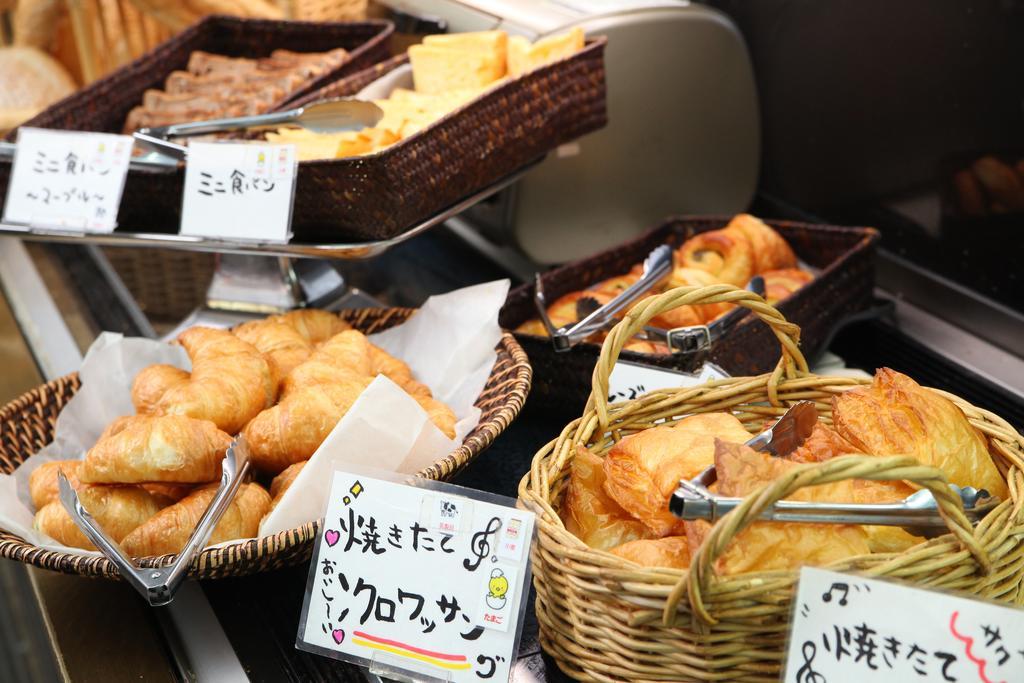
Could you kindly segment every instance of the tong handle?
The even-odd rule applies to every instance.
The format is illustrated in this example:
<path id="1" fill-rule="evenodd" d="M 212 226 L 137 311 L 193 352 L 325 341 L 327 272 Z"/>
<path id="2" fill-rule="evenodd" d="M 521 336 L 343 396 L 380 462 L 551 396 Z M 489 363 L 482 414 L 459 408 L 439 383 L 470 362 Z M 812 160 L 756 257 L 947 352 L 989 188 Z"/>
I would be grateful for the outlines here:
<path id="1" fill-rule="evenodd" d="M 176 124 L 140 129 L 139 133 L 151 137 L 165 139 L 172 137 L 181 137 L 194 136 L 222 132 L 280 126 L 293 121 L 304 112 L 301 107 L 295 109 L 264 114 L 216 119 Z"/>

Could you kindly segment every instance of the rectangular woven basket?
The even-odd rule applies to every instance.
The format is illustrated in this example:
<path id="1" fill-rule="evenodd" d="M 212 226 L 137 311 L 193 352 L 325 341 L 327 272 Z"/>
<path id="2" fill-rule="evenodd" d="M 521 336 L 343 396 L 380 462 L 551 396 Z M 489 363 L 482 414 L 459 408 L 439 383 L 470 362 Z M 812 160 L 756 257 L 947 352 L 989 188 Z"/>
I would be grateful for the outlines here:
<path id="1" fill-rule="evenodd" d="M 810 358 L 823 349 L 831 332 L 845 319 L 869 306 L 874 286 L 874 262 L 879 233 L 868 227 L 845 227 L 770 220 L 765 222 L 781 233 L 802 261 L 820 270 L 815 279 L 776 306 L 788 319 L 801 327 L 801 348 Z M 674 217 L 631 241 L 570 264 L 550 270 L 541 277 L 549 301 L 629 271 L 659 245 L 668 243 L 675 247 L 697 233 L 723 228 L 731 217 L 707 216 L 699 217 Z M 514 334 L 528 354 L 536 374 L 529 406 L 581 412 L 591 389 L 591 376 L 601 348 L 599 344 L 584 343 L 565 353 L 555 352 L 549 339 L 529 334 Z M 778 359 L 778 348 L 769 330 L 749 316 L 711 349 L 710 360 L 734 375 L 755 375 L 772 370 Z M 503 328 L 513 330 L 528 320 L 538 317 L 533 300 L 534 288 L 532 282 L 511 291 L 499 319 Z M 658 367 L 694 370 L 695 359 L 686 360 L 667 354 L 644 354 L 624 350 L 621 359 Z"/>

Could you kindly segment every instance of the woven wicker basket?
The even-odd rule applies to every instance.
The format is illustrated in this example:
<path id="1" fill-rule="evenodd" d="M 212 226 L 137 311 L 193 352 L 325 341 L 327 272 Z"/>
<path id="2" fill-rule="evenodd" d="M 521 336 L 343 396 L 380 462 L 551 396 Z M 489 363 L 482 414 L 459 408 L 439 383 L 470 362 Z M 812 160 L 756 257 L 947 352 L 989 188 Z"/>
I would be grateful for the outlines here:
<path id="1" fill-rule="evenodd" d="M 932 490 L 951 532 L 899 554 L 874 554 L 839 562 L 831 568 L 891 578 L 1014 604 L 1024 603 L 1024 513 L 1020 511 L 1024 481 L 1024 438 L 999 417 L 945 393 L 983 434 L 1009 482 L 1011 496 L 972 530 L 940 471 L 906 457 L 847 456 L 793 469 L 791 473 L 749 496 L 741 507 L 718 522 L 687 570 L 643 568 L 609 553 L 590 548 L 566 530 L 558 514 L 576 445 L 585 444 L 602 457 L 620 438 L 652 426 L 657 421 L 695 413 L 730 410 L 755 434 L 768 416 L 778 416 L 795 400 L 814 400 L 824 421 L 830 421 L 830 398 L 864 381 L 810 374 L 798 346 L 799 328 L 755 295 L 724 285 L 679 288 L 640 303 L 609 335 L 593 374 L 593 393 L 583 415 L 537 453 L 519 488 L 520 501 L 538 514 L 538 535 L 532 554 L 541 644 L 567 674 L 588 681 L 682 680 L 693 681 L 778 681 L 784 659 L 791 605 L 798 571 L 780 571 L 717 577 L 713 563 L 736 535 L 767 506 L 802 487 L 852 478 L 913 481 Z M 782 359 L 772 373 L 719 380 L 693 388 L 655 391 L 633 401 L 609 406 L 606 401 L 609 373 L 624 343 L 652 317 L 682 304 L 733 302 L 747 307 L 769 326 L 782 346 Z"/>
<path id="2" fill-rule="evenodd" d="M 506 333 L 497 347 L 497 359 L 486 384 L 475 404 L 482 412 L 479 424 L 458 448 L 418 474 L 429 479 L 442 480 L 451 477 L 478 456 L 517 416 L 529 391 L 532 373 L 525 354 L 511 335 Z M 72 374 L 41 386 L 0 408 L 0 472 L 10 474 L 22 462 L 51 440 L 57 415 L 79 387 L 78 375 Z M 189 576 L 206 579 L 245 575 L 279 568 L 308 561 L 320 524 L 313 522 L 284 532 L 202 551 L 192 563 Z M 42 549 L 12 534 L 0 531 L 0 556 L 59 572 L 114 579 L 121 578 L 114 565 L 104 557 L 91 557 Z M 415 309 L 393 308 L 348 310 L 340 314 L 355 328 L 367 334 L 386 329 L 406 320 Z M 172 555 L 142 559 L 142 566 L 161 566 L 171 563 Z"/>

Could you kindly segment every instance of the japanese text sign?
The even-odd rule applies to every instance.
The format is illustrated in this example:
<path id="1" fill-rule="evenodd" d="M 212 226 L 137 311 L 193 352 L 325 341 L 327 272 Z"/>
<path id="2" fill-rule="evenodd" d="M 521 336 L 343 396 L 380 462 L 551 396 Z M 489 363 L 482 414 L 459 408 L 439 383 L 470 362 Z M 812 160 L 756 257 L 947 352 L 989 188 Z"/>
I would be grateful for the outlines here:
<path id="1" fill-rule="evenodd" d="M 728 377 L 727 373 L 713 364 L 707 362 L 697 373 L 691 374 L 664 368 L 647 366 L 623 361 L 619 361 L 614 366 L 609 381 L 609 403 L 635 399 L 648 392 L 660 389 L 689 387 L 705 383 L 710 380 Z"/>
<path id="2" fill-rule="evenodd" d="M 902 683 L 909 682 L 1008 683 L 1024 681 L 1024 611 L 986 602 L 813 568 L 802 569 L 795 604 L 785 677 L 785 683 Z"/>
<path id="3" fill-rule="evenodd" d="M 311 568 L 297 641 L 298 648 L 368 666 L 373 671 L 425 679 L 460 681 L 507 681 L 515 658 L 529 578 L 529 548 L 535 521 L 533 513 L 457 493 L 466 490 L 429 481 L 429 487 L 412 486 L 350 473 L 336 472 Z"/>
<path id="4" fill-rule="evenodd" d="M 188 147 L 180 234 L 232 240 L 250 240 L 264 242 L 285 242 L 289 240 L 297 168 L 294 145 L 274 145 L 239 142 L 209 143 L 191 142 Z"/>
<path id="5" fill-rule="evenodd" d="M 4 210 L 4 221 L 41 228 L 75 229 L 85 232 L 110 233 L 116 228 L 118 210 L 134 142 L 130 136 L 99 133 L 20 128 Z"/>

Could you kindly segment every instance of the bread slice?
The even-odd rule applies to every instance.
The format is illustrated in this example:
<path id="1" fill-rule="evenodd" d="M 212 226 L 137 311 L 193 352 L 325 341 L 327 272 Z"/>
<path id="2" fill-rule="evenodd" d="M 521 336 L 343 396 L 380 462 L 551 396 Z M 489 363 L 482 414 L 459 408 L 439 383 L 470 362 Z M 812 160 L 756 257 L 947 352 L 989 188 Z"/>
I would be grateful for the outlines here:
<path id="1" fill-rule="evenodd" d="M 508 36 L 503 30 L 433 35 L 425 36 L 422 41 L 424 45 L 440 47 L 490 55 L 499 62 L 504 64 L 506 60 Z"/>
<path id="2" fill-rule="evenodd" d="M 466 50 L 421 44 L 412 46 L 407 50 L 412 66 L 415 91 L 422 93 L 433 94 L 462 89 L 480 89 L 501 78 L 506 72 L 505 60 L 498 58 L 495 54 L 476 50 Z"/>
<path id="3" fill-rule="evenodd" d="M 585 43 L 584 31 L 579 27 L 574 27 L 565 33 L 557 34 L 541 39 L 531 45 L 527 39 L 521 36 L 513 36 L 509 41 L 507 50 L 507 61 L 508 73 L 509 77 L 515 77 L 544 65 L 569 56 L 582 49 Z"/>

